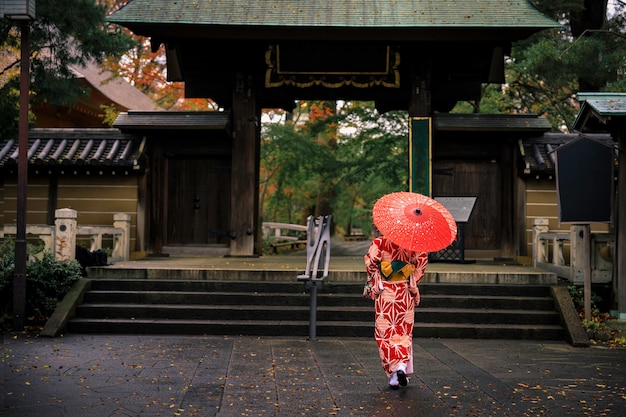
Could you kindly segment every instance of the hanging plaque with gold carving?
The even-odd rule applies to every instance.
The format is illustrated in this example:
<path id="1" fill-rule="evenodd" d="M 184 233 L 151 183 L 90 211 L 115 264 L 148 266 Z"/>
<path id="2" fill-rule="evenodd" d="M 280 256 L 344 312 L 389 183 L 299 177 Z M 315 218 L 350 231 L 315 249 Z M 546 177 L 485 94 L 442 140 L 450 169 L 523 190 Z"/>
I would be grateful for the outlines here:
<path id="1" fill-rule="evenodd" d="M 265 57 L 266 65 L 265 88 L 288 86 L 303 88 L 318 86 L 329 88 L 337 88 L 348 86 L 359 88 L 381 87 L 400 88 L 400 77 L 398 67 L 400 63 L 400 53 L 387 45 L 347 45 L 335 43 L 331 44 L 296 44 L 287 43 L 268 46 Z"/>

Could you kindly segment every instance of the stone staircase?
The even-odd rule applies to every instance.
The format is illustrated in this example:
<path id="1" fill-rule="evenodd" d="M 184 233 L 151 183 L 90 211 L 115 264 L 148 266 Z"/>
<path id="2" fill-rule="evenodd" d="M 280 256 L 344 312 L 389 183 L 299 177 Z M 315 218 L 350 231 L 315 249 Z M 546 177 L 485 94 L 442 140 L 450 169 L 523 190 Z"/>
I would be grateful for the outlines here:
<path id="1" fill-rule="evenodd" d="M 67 331 L 71 333 L 254 335 L 272 336 L 309 336 L 309 294 L 303 283 L 294 282 L 140 279 L 114 279 L 94 278 L 76 310 L 76 315 L 68 322 Z M 420 287 L 422 295 L 421 306 L 416 310 L 415 333 L 416 337 L 452 338 L 564 340 L 565 331 L 548 285 L 458 284 L 422 283 Z M 316 333 L 318 337 L 373 337 L 373 302 L 361 296 L 362 282 L 326 282 L 317 294 L 317 320 Z"/>

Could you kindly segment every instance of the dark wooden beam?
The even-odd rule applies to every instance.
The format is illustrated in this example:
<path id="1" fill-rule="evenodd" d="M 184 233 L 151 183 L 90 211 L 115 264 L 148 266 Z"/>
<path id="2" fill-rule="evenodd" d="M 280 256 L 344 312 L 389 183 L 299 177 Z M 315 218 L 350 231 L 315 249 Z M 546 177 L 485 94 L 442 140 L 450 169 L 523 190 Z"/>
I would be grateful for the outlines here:
<path id="1" fill-rule="evenodd" d="M 232 170 L 231 189 L 231 225 L 230 232 L 231 236 L 230 256 L 255 256 L 255 237 L 259 232 L 256 222 L 258 215 L 255 209 L 258 205 L 258 149 L 260 145 L 260 121 L 257 117 L 257 111 L 255 89 L 252 76 L 244 73 L 238 73 L 235 77 L 232 108 L 233 128 Z"/>
<path id="2" fill-rule="evenodd" d="M 616 239 L 617 243 L 614 258 L 616 261 L 617 272 L 615 276 L 614 282 L 616 294 L 616 299 L 619 311 L 619 318 L 623 320 L 626 319 L 626 256 L 622 255 L 626 253 L 626 192 L 624 192 L 626 181 L 626 135 L 623 130 L 618 134 L 613 137 L 618 140 L 620 152 L 619 153 L 619 166 L 618 183 L 620 188 L 618 192 L 617 215 L 616 213 L 617 221 Z"/>
<path id="3" fill-rule="evenodd" d="M 413 69 L 410 81 L 410 97 L 408 105 L 409 117 L 432 117 L 432 78 L 431 76 L 432 64 L 429 57 L 424 57 L 424 61 Z"/>

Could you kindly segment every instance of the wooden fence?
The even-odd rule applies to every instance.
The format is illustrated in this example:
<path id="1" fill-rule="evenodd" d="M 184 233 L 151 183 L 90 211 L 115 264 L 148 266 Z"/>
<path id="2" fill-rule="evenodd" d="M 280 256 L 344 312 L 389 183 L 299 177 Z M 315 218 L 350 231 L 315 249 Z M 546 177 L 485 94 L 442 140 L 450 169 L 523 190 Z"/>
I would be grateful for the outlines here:
<path id="1" fill-rule="evenodd" d="M 533 266 L 556 273 L 560 277 L 566 279 L 577 286 L 584 283 L 585 268 L 591 267 L 591 283 L 608 283 L 612 281 L 614 272 L 613 262 L 615 247 L 615 236 L 610 233 L 592 233 L 588 236 L 584 231 L 586 226 L 580 225 L 574 225 L 570 227 L 570 233 L 550 232 L 548 225 L 548 219 L 540 218 L 534 220 L 533 229 Z M 569 256 L 565 249 L 569 245 Z M 590 239 L 590 242 L 585 242 L 585 239 Z"/>
<path id="2" fill-rule="evenodd" d="M 272 249 L 274 253 L 278 253 L 281 248 L 296 249 L 294 248 L 304 247 L 307 242 L 307 226 L 302 225 L 274 222 L 263 222 L 262 227 L 264 240 Z"/>

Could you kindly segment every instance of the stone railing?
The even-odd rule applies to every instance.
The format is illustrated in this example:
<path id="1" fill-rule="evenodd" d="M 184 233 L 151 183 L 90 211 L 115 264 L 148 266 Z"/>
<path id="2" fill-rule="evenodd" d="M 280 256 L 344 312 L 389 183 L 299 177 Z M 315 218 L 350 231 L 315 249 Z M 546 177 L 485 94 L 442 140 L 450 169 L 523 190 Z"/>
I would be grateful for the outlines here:
<path id="1" fill-rule="evenodd" d="M 112 253 L 108 260 L 114 262 L 128 260 L 130 256 L 130 215 L 123 213 L 114 213 L 112 226 L 77 226 L 77 211 L 72 209 L 64 208 L 55 211 L 55 225 L 26 225 L 26 235 L 36 236 L 44 242 L 45 250 L 54 253 L 57 260 L 72 260 L 76 258 L 76 245 L 79 236 L 90 240 L 90 252 L 102 248 L 103 236 L 109 236 L 113 239 Z M 17 225 L 5 225 L 0 236 L 16 235 Z"/>
<path id="2" fill-rule="evenodd" d="M 569 232 L 550 232 L 547 219 L 539 218 L 534 220 L 533 229 L 533 252 L 532 256 L 533 266 L 556 273 L 559 277 L 564 278 L 576 285 L 583 285 L 586 265 L 591 266 L 591 283 L 607 283 L 613 280 L 613 254 L 615 246 L 615 235 L 608 233 L 590 233 L 589 238 L 584 232 L 585 227 L 581 225 L 572 225 Z M 570 246 L 570 253 L 567 257 L 564 248 L 568 242 Z M 590 239 L 589 246 L 586 246 L 585 238 Z M 590 252 L 586 253 L 585 247 L 590 247 Z"/>

